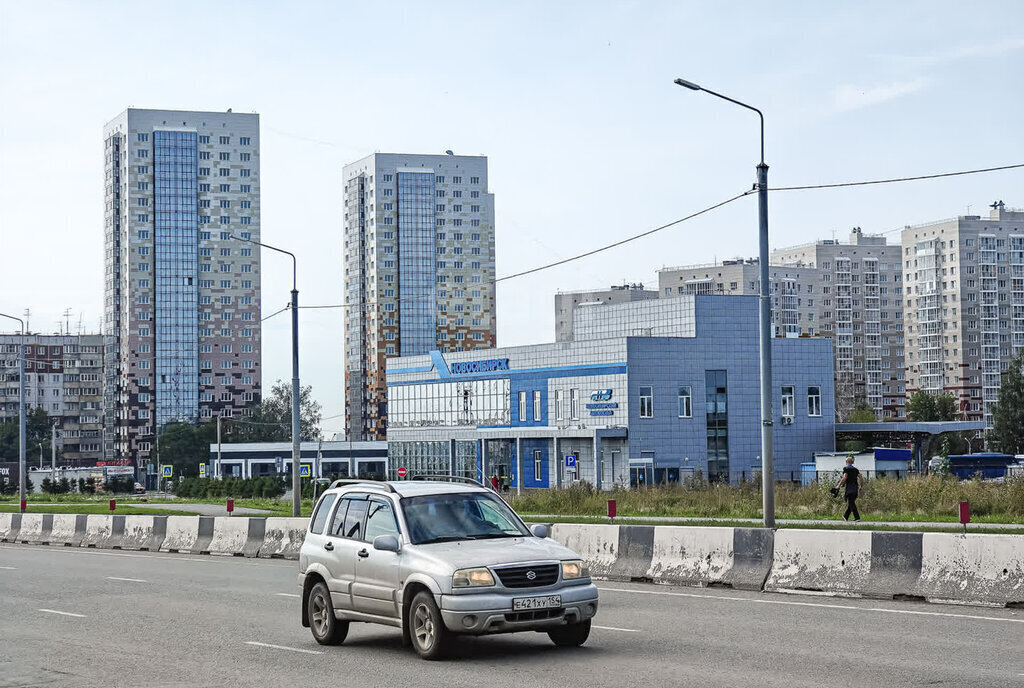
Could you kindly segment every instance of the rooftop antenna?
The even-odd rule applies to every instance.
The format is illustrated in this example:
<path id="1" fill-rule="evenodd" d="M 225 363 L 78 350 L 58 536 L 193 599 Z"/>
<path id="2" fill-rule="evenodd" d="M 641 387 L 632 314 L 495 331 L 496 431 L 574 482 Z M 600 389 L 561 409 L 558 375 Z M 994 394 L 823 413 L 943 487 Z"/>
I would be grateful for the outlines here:
<path id="1" fill-rule="evenodd" d="M 84 312 L 80 313 L 78 327 L 78 335 L 80 336 L 82 335 L 83 327 L 83 322 Z"/>
<path id="2" fill-rule="evenodd" d="M 29 308 L 24 309 L 25 321 L 25 331 L 26 333 L 30 332 L 29 320 L 30 318 L 31 312 Z"/>
<path id="3" fill-rule="evenodd" d="M 970 215 L 971 205 L 972 204 L 967 204 L 967 213 L 965 213 L 969 216 Z"/>
<path id="4" fill-rule="evenodd" d="M 72 309 L 66 308 L 63 313 L 65 319 L 64 330 L 64 334 L 70 334 L 70 317 L 72 313 Z"/>

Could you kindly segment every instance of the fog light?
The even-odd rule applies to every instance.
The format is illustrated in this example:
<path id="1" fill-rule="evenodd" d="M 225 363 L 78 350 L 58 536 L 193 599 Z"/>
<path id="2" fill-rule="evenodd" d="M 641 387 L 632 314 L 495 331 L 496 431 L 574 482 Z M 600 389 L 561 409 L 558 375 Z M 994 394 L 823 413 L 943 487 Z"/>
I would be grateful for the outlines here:
<path id="1" fill-rule="evenodd" d="M 588 604 L 587 606 L 587 610 L 588 614 L 593 615 L 596 613 L 596 606 L 592 604 Z"/>
<path id="2" fill-rule="evenodd" d="M 463 623 L 466 628 L 470 628 L 474 626 L 477 621 L 477 617 L 474 615 L 468 615 L 463 617 Z"/>

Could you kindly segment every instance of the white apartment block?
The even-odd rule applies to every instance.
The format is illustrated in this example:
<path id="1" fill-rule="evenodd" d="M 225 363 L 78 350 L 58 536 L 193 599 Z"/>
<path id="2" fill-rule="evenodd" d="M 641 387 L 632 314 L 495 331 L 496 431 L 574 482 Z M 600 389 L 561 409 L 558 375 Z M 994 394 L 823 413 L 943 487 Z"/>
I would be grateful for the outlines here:
<path id="1" fill-rule="evenodd" d="M 1007 208 L 1001 201 L 992 204 L 988 217 L 968 215 L 905 228 L 902 233 L 907 339 L 908 392 L 922 390 L 934 393 L 952 393 L 957 399 L 965 420 L 983 420 L 992 427 L 992 404 L 997 401 L 1001 377 L 1013 356 L 1024 348 L 1024 210 Z"/>
<path id="2" fill-rule="evenodd" d="M 817 270 L 803 266 L 780 266 L 770 265 L 769 277 L 772 287 L 773 332 L 776 337 L 814 336 L 819 333 L 818 308 L 820 288 Z M 659 269 L 659 293 L 662 299 L 684 295 L 758 295 L 760 278 L 758 259 L 734 259 L 716 263 Z"/>
<path id="3" fill-rule="evenodd" d="M 102 456 L 102 404 L 103 336 L 98 334 L 70 335 L 27 334 L 24 338 L 26 364 L 25 369 L 26 410 L 43 409 L 58 428 L 58 448 L 61 465 L 94 465 Z M 21 334 L 1 334 L 0 339 L 0 422 L 18 419 L 19 379 L 19 353 L 22 342 Z M 33 458 L 33 447 L 28 447 L 29 461 Z M 48 467 L 51 458 L 48 453 L 44 458 Z"/>
<path id="4" fill-rule="evenodd" d="M 435 349 L 443 352 L 495 347 L 496 343 L 495 300 L 494 197 L 488 190 L 487 158 L 483 156 L 392 154 L 374 154 L 344 167 L 345 322 L 346 436 L 356 440 L 385 440 L 387 423 L 385 359 L 425 353 Z"/>
<path id="5" fill-rule="evenodd" d="M 260 399 L 260 248 L 242 239 L 260 240 L 260 157 L 259 118 L 257 114 L 127 109 L 104 127 L 105 191 L 105 291 L 104 454 L 108 458 L 148 460 L 155 434 L 172 421 L 198 422 L 217 415 L 232 416 Z"/>
<path id="6" fill-rule="evenodd" d="M 837 408 L 841 418 L 858 403 L 865 402 L 873 408 L 877 419 L 905 419 L 906 388 L 903 295 L 904 289 L 899 246 L 887 244 L 885 236 L 868 236 L 855 227 L 846 244 L 836 240 L 821 240 L 803 245 L 772 251 L 771 258 L 772 265 L 801 266 L 815 269 L 820 286 L 819 295 L 813 302 L 818 335 L 832 337 L 834 343 Z"/>
<path id="7" fill-rule="evenodd" d="M 554 300 L 555 306 L 556 342 L 574 341 L 573 314 L 578 307 L 597 305 L 609 305 L 641 300 L 656 299 L 660 296 L 657 291 L 644 289 L 644 285 L 637 283 L 628 284 L 614 285 L 607 289 L 560 292 L 556 293 Z"/>

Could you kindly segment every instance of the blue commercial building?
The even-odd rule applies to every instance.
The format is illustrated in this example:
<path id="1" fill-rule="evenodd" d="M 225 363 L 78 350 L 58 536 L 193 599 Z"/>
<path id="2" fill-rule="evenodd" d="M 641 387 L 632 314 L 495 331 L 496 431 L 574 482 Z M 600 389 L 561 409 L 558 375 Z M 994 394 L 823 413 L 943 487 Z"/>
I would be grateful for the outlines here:
<path id="1" fill-rule="evenodd" d="M 574 314 L 574 342 L 390 358 L 387 369 L 389 471 L 393 479 L 402 466 L 411 474 L 444 473 L 490 481 L 493 476 L 515 487 L 551 487 L 586 481 L 600 487 L 675 482 L 697 472 L 711 479 L 735 482 L 754 479 L 760 469 L 758 306 L 756 297 L 700 295 L 580 308 Z M 834 450 L 834 406 L 832 341 L 805 337 L 772 339 L 775 468 L 778 480 L 800 481 L 800 464 L 813 460 L 814 452 Z"/>

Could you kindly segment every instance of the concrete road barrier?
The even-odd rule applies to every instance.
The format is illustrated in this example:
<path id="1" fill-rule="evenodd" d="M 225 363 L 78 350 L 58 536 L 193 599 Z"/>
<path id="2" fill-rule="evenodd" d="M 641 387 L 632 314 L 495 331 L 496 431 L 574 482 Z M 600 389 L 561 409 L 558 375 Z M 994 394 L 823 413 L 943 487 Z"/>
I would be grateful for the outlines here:
<path id="1" fill-rule="evenodd" d="M 260 548 L 264 542 L 266 519 L 242 517 L 216 517 L 213 527 L 213 532 L 209 550 L 210 554 L 220 554 L 253 557 L 257 556 Z"/>
<path id="2" fill-rule="evenodd" d="M 20 531 L 21 513 L 0 513 L 0 542 L 15 542 Z"/>
<path id="3" fill-rule="evenodd" d="M 18 542 L 30 544 L 44 544 L 48 543 L 53 518 L 53 514 L 26 513 L 22 515 L 20 532 L 17 539 Z"/>
<path id="4" fill-rule="evenodd" d="M 80 546 L 85 536 L 86 530 L 87 516 L 83 514 L 54 514 L 49 539 L 50 545 Z"/>
<path id="5" fill-rule="evenodd" d="M 121 547 L 126 550 L 141 551 L 159 551 L 164 541 L 166 534 L 167 516 L 129 515 L 124 517 L 124 529 Z"/>
<path id="6" fill-rule="evenodd" d="M 191 553 L 195 551 L 195 546 L 199 538 L 199 528 L 200 522 L 198 516 L 166 516 L 166 531 L 164 540 L 160 547 L 160 551 Z"/>
<path id="7" fill-rule="evenodd" d="M 687 585 L 704 586 L 714 584 L 724 584 L 726 575 L 732 567 L 734 529 L 726 527 L 687 527 L 666 526 L 654 528 L 652 561 L 645 577 L 658 582 L 669 582 Z"/>
<path id="8" fill-rule="evenodd" d="M 308 518 L 267 517 L 265 521 L 265 529 L 263 542 L 258 551 L 258 556 L 262 558 L 275 558 L 298 559 L 300 549 L 305 536 Z"/>
<path id="9" fill-rule="evenodd" d="M 85 547 L 92 547 L 106 549 L 121 549 L 124 531 L 125 516 L 115 515 L 99 515 L 89 514 L 87 518 L 81 545 Z"/>
<path id="10" fill-rule="evenodd" d="M 610 578 L 617 570 L 617 564 L 619 557 L 619 526 L 598 524 L 553 524 L 551 531 L 552 539 L 580 554 L 587 563 L 592 575 L 599 578 Z M 645 564 L 638 564 L 635 568 L 644 567 L 635 575 L 644 576 L 650 564 L 649 558 Z"/>
<path id="11" fill-rule="evenodd" d="M 872 533 L 868 531 L 845 531 L 784 529 L 775 532 L 773 564 L 764 589 L 772 591 L 812 591 L 854 596 L 862 594 L 866 587 L 871 565 L 871 543 Z"/>
<path id="12" fill-rule="evenodd" d="M 990 534 L 960 535 L 945 533 L 923 533 L 922 538 L 922 553 L 920 577 L 914 593 L 930 601 L 951 601 L 980 604 L 1024 606 L 1024 537 L 1017 535 Z"/>

